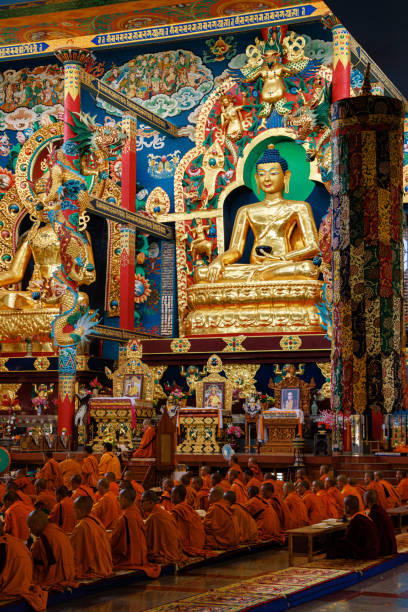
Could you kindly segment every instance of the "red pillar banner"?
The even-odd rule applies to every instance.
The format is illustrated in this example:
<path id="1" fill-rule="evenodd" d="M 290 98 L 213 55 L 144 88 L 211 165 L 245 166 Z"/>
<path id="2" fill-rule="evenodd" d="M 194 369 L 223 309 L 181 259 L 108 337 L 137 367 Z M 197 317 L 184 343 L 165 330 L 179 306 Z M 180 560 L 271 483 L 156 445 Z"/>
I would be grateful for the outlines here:
<path id="1" fill-rule="evenodd" d="M 134 330 L 134 296 L 135 274 L 135 245 L 136 233 L 134 229 L 123 225 L 121 232 L 121 253 L 120 276 L 120 329 Z M 137 125 L 136 120 L 129 117 L 124 117 L 122 124 L 123 131 L 127 134 L 127 139 L 122 150 L 121 204 L 123 208 L 129 211 L 134 212 L 136 208 L 136 135 Z"/>
<path id="2" fill-rule="evenodd" d="M 333 41 L 333 56 L 332 65 L 333 69 L 332 82 L 332 103 L 342 99 L 350 97 L 350 79 L 351 65 L 350 42 L 350 34 L 347 30 L 332 13 L 322 17 L 322 23 L 332 31 Z"/>

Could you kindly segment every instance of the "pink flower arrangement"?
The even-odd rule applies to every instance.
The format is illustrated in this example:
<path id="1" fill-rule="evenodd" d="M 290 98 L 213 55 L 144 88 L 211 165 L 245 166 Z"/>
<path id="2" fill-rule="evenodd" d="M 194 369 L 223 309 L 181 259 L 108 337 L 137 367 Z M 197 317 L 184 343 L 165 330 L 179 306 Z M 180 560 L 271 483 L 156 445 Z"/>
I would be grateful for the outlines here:
<path id="1" fill-rule="evenodd" d="M 326 410 L 322 410 L 319 416 L 319 420 L 318 425 L 319 427 L 323 426 L 327 429 L 333 429 L 337 427 L 336 429 L 345 428 L 347 424 L 350 420 L 350 415 L 345 414 L 340 411 Z"/>
<path id="2" fill-rule="evenodd" d="M 227 429 L 227 435 L 232 436 L 236 438 L 240 438 L 243 434 L 243 432 L 240 428 L 240 427 L 234 425 L 230 425 Z"/>

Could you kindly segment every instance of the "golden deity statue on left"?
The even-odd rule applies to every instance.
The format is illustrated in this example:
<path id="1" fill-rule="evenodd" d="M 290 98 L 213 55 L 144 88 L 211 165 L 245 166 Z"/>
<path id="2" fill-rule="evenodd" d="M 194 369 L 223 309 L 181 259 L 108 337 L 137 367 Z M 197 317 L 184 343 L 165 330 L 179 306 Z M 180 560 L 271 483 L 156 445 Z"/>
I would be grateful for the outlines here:
<path id="1" fill-rule="evenodd" d="M 40 308 L 54 308 L 58 306 L 62 296 L 62 288 L 58 280 L 53 277 L 61 265 L 60 250 L 60 242 L 54 229 L 48 217 L 48 212 L 56 209 L 52 198 L 58 198 L 55 186 L 46 194 L 47 179 L 43 178 L 37 181 L 35 185 L 37 202 L 33 226 L 22 238 L 10 265 L 7 270 L 0 272 L 0 310 L 32 310 Z M 86 259 L 91 265 L 81 273 L 80 283 L 88 285 L 94 282 L 96 278 L 92 248 L 89 234 L 86 232 L 82 235 Z M 34 269 L 26 291 L 19 291 L 12 289 L 13 285 L 22 281 L 32 257 L 34 262 Z M 88 298 L 86 294 L 80 292 L 80 304 L 88 305 Z"/>

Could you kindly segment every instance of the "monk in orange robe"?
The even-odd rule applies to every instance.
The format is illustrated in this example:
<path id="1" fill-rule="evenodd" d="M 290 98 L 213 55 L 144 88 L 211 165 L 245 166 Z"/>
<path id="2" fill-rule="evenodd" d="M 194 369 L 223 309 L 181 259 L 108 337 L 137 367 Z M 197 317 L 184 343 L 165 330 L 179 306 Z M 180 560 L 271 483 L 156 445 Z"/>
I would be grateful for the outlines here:
<path id="1" fill-rule="evenodd" d="M 225 491 L 230 490 L 231 486 L 227 479 L 223 478 L 223 477 L 220 472 L 217 471 L 211 475 L 211 488 L 213 488 L 217 486 L 219 486 Z"/>
<path id="2" fill-rule="evenodd" d="M 37 586 L 32 584 L 33 568 L 33 561 L 30 552 L 22 540 L 4 532 L 2 523 L 0 523 L 0 549 L 2 552 L 0 562 L 0 602 L 5 602 L 22 597 L 35 611 L 41 611 L 46 609 L 48 593 Z"/>
<path id="3" fill-rule="evenodd" d="M 47 591 L 52 590 L 59 590 L 63 591 L 66 587 L 72 587 L 76 586 L 75 579 L 75 573 L 74 552 L 68 536 L 57 526 L 49 522 L 46 514 L 40 510 L 35 510 L 28 516 L 28 525 L 31 532 L 36 538 L 31 550 L 34 566 L 33 582 L 37 584 Z"/>
<path id="4" fill-rule="evenodd" d="M 104 476 L 104 478 L 108 481 L 109 487 L 109 491 L 112 492 L 118 499 L 119 495 L 120 487 L 116 481 L 115 474 L 112 472 L 107 472 Z"/>
<path id="5" fill-rule="evenodd" d="M 207 556 L 204 550 L 205 540 L 205 531 L 201 519 L 197 513 L 186 501 L 187 492 L 185 485 L 178 485 L 172 489 L 171 499 L 174 506 L 171 512 L 174 518 L 181 537 L 181 544 L 183 553 L 188 556 Z"/>
<path id="6" fill-rule="evenodd" d="M 279 518 L 275 511 L 269 503 L 259 495 L 259 489 L 256 487 L 250 487 L 248 492 L 249 498 L 245 506 L 255 520 L 258 528 L 258 532 L 260 540 L 272 540 L 283 544 L 284 539 L 281 535 L 281 530 Z"/>
<path id="7" fill-rule="evenodd" d="M 376 490 L 378 499 L 378 504 L 385 509 L 386 507 L 386 503 L 384 490 L 374 478 L 374 472 L 366 472 L 364 476 L 364 482 L 366 490 Z"/>
<path id="8" fill-rule="evenodd" d="M 283 532 L 293 528 L 294 520 L 293 522 L 292 514 L 288 506 L 285 501 L 277 496 L 274 492 L 274 486 L 270 483 L 264 482 L 261 487 L 261 494 L 262 498 L 266 500 L 271 506 L 275 511 L 279 519 L 281 530 Z"/>
<path id="9" fill-rule="evenodd" d="M 195 509 L 201 509 L 206 511 L 208 508 L 208 498 L 209 490 L 203 488 L 203 479 L 199 476 L 195 476 L 192 480 L 192 487 L 196 493 L 197 497 L 198 508 Z"/>
<path id="10" fill-rule="evenodd" d="M 402 503 L 408 502 L 408 480 L 406 471 L 398 470 L 396 473 L 397 485 L 395 488 L 398 495 Z"/>
<path id="11" fill-rule="evenodd" d="M 149 578 L 156 578 L 160 575 L 161 569 L 160 565 L 149 563 L 147 557 L 147 547 L 145 533 L 145 527 L 140 513 L 135 503 L 136 497 L 136 491 L 131 487 L 120 490 L 119 499 L 119 503 L 122 513 L 111 535 L 111 546 L 112 550 L 113 566 L 115 570 L 143 570 Z"/>
<path id="12" fill-rule="evenodd" d="M 325 488 L 328 494 L 329 508 L 331 518 L 342 518 L 344 514 L 344 501 L 342 496 L 339 490 L 335 485 L 335 480 L 329 477 L 325 481 Z"/>
<path id="13" fill-rule="evenodd" d="M 132 457 L 137 458 L 149 458 L 155 456 L 156 429 L 150 419 L 145 419 L 143 422 L 143 435 L 138 448 L 133 452 Z"/>
<path id="14" fill-rule="evenodd" d="M 205 543 L 205 547 L 215 550 L 226 549 L 236 547 L 239 543 L 240 534 L 238 526 L 231 510 L 229 502 L 223 499 L 224 491 L 221 487 L 217 486 L 210 489 L 209 500 L 209 509 L 203 521 L 204 528 L 206 536 Z"/>
<path id="15" fill-rule="evenodd" d="M 309 485 L 305 480 L 297 485 L 297 493 L 301 498 L 306 507 L 308 515 L 308 519 L 310 526 L 322 522 L 326 518 L 325 515 L 324 506 L 321 501 L 319 497 L 309 488 Z"/>
<path id="16" fill-rule="evenodd" d="M 55 524 L 66 533 L 72 533 L 74 527 L 76 522 L 74 510 L 74 502 L 72 498 L 69 494 L 69 490 L 64 485 L 56 489 L 56 500 L 57 502 L 54 506 L 48 517 L 49 522 Z"/>
<path id="17" fill-rule="evenodd" d="M 358 498 L 359 502 L 359 511 L 364 511 L 364 506 L 363 501 L 357 488 L 349 484 L 345 475 L 338 475 L 337 478 L 337 485 L 343 497 L 343 501 L 347 496 L 352 495 Z"/>
<path id="18" fill-rule="evenodd" d="M 137 483 L 134 471 L 130 470 L 127 470 L 124 475 L 124 479 L 129 481 L 136 493 L 136 503 L 139 504 L 142 496 L 145 490 L 141 483 Z"/>
<path id="19" fill-rule="evenodd" d="M 19 469 L 16 473 L 16 477 L 15 482 L 18 490 L 22 491 L 25 494 L 29 496 L 34 496 L 36 493 L 35 489 L 34 484 L 31 479 L 27 477 L 23 469 Z"/>
<path id="20" fill-rule="evenodd" d="M 88 496 L 77 497 L 74 503 L 74 507 L 77 523 L 70 538 L 72 546 L 74 550 L 75 566 L 75 575 L 77 579 L 102 578 L 109 576 L 112 572 L 112 556 L 110 542 L 102 523 L 95 517 L 90 515 L 92 507 L 92 499 Z"/>
<path id="21" fill-rule="evenodd" d="M 207 492 L 207 496 L 212 486 L 211 476 L 211 472 L 210 469 L 207 465 L 203 465 L 200 469 L 200 470 L 199 474 L 203 481 L 203 489 Z"/>
<path id="22" fill-rule="evenodd" d="M 93 455 L 92 446 L 85 446 L 85 456 L 82 461 L 81 470 L 82 480 L 84 484 L 92 488 L 96 488 L 99 477 L 99 469 L 98 462 L 97 458 Z"/>
<path id="23" fill-rule="evenodd" d="M 320 468 L 319 475 L 319 479 L 324 483 L 327 477 L 333 477 L 331 476 L 333 475 L 329 474 L 329 469 L 327 465 L 321 465 Z"/>
<path id="24" fill-rule="evenodd" d="M 100 496 L 98 501 L 94 504 L 90 517 L 97 517 L 103 525 L 105 529 L 110 530 L 114 528 L 120 515 L 120 511 L 118 499 L 109 489 L 109 482 L 105 478 L 98 480 L 98 492 Z"/>
<path id="25" fill-rule="evenodd" d="M 293 523 L 293 528 L 299 528 L 305 526 L 309 524 L 308 514 L 307 509 L 301 498 L 299 497 L 295 491 L 294 483 L 290 481 L 291 482 L 285 482 L 283 490 L 284 492 L 284 499 L 291 513 Z"/>
<path id="26" fill-rule="evenodd" d="M 181 536 L 173 516 L 158 504 L 159 499 L 156 493 L 151 490 L 143 492 L 141 503 L 143 513 L 148 516 L 145 524 L 146 530 L 146 538 L 149 561 L 163 565 L 174 564 L 178 564 L 184 559 Z"/>
<path id="27" fill-rule="evenodd" d="M 109 472 L 113 472 L 116 480 L 120 480 L 122 473 L 122 471 L 119 459 L 112 451 L 112 444 L 109 442 L 105 442 L 103 445 L 105 451 L 101 457 L 98 468 L 100 478 L 104 477 L 105 473 Z"/>
<path id="28" fill-rule="evenodd" d="M 9 534 L 24 541 L 26 541 L 29 535 L 29 529 L 27 523 L 27 518 L 30 513 L 31 509 L 26 506 L 18 497 L 15 491 L 9 491 L 4 496 L 3 500 L 5 511 L 4 531 Z"/>
<path id="29" fill-rule="evenodd" d="M 55 493 L 51 490 L 47 488 L 46 481 L 42 479 L 37 479 L 35 483 L 36 494 L 35 501 L 35 508 L 39 510 L 44 510 L 47 514 L 51 511 L 56 503 L 56 498 Z"/>
<path id="30" fill-rule="evenodd" d="M 400 500 L 398 495 L 395 489 L 391 483 L 384 479 L 383 473 L 380 471 L 376 471 L 374 474 L 374 478 L 379 487 L 381 487 L 384 493 L 384 509 L 388 509 L 396 507 L 400 505 Z"/>
<path id="31" fill-rule="evenodd" d="M 73 475 L 80 474 L 82 469 L 80 463 L 71 457 L 71 456 L 68 452 L 66 459 L 60 462 L 59 465 L 61 471 L 63 483 L 68 489 L 71 487 L 71 481 Z"/>
<path id="32" fill-rule="evenodd" d="M 160 503 L 164 509 L 170 512 L 174 506 L 171 500 L 171 493 L 173 486 L 173 479 L 164 479 L 162 486 L 162 493 L 160 499 Z"/>
<path id="33" fill-rule="evenodd" d="M 74 502 L 78 497 L 87 496 L 91 499 L 92 503 L 95 501 L 95 495 L 93 490 L 88 485 L 82 484 L 82 477 L 78 474 L 73 476 L 71 480 L 72 490 L 72 498 Z"/>
<path id="34" fill-rule="evenodd" d="M 27 508 L 29 512 L 34 509 L 34 505 L 30 496 L 22 492 L 22 490 L 18 489 L 15 481 L 9 480 L 6 487 L 6 492 L 15 492 L 18 498 Z M 3 498 L 4 500 L 4 495 Z"/>
<path id="35" fill-rule="evenodd" d="M 46 460 L 44 466 L 38 471 L 37 475 L 37 479 L 42 479 L 46 481 L 47 488 L 54 490 L 59 486 L 63 484 L 62 473 L 60 467 L 58 463 L 53 457 L 53 453 L 50 451 L 46 451 L 44 454 Z"/>
<path id="36" fill-rule="evenodd" d="M 244 483 L 247 489 L 251 486 L 256 486 L 260 489 L 262 485 L 263 481 L 259 480 L 257 476 L 255 476 L 253 469 L 249 469 L 244 472 Z"/>
<path id="37" fill-rule="evenodd" d="M 246 507 L 236 502 L 236 494 L 232 491 L 228 491 L 224 493 L 224 498 L 228 503 L 237 527 L 239 536 L 238 545 L 253 545 L 259 541 L 258 528 L 256 522 Z"/>
<path id="38" fill-rule="evenodd" d="M 306 473 L 306 470 L 302 468 L 296 471 L 296 475 L 295 486 L 299 483 L 303 481 L 305 481 L 309 483 L 309 487 L 311 484 L 311 482 L 309 478 Z"/>
<path id="39" fill-rule="evenodd" d="M 237 471 L 231 468 L 228 473 L 228 479 L 231 486 L 231 490 L 235 493 L 236 497 L 238 503 L 245 505 L 248 500 L 248 495 L 246 487 L 244 483 L 240 479 Z"/>
<path id="40" fill-rule="evenodd" d="M 324 519 L 331 518 L 335 518 L 330 516 L 330 503 L 328 494 L 324 487 L 324 482 L 320 479 L 312 482 L 312 490 L 317 496 L 320 500 L 324 517 Z"/>
<path id="41" fill-rule="evenodd" d="M 200 508 L 200 505 L 197 492 L 191 485 L 192 475 L 189 471 L 181 476 L 181 484 L 185 486 L 186 490 L 186 503 L 191 506 L 194 510 Z"/>
<path id="42" fill-rule="evenodd" d="M 236 456 L 232 456 L 228 463 L 229 463 L 230 468 L 227 473 L 227 479 L 229 482 L 229 475 L 231 470 L 234 470 L 238 472 L 238 477 L 243 483 L 244 481 L 244 476 L 243 471 L 238 462 L 238 460 Z"/>
<path id="43" fill-rule="evenodd" d="M 253 471 L 253 475 L 258 481 L 262 483 L 264 479 L 264 477 L 263 473 L 258 464 L 256 457 L 250 456 L 248 460 L 248 469 Z"/>
<path id="44" fill-rule="evenodd" d="M 273 485 L 275 495 L 282 499 L 284 498 L 283 491 L 284 481 L 282 480 L 278 480 L 276 476 L 270 472 L 266 473 L 265 474 L 263 483 L 264 482 L 269 483 Z"/>

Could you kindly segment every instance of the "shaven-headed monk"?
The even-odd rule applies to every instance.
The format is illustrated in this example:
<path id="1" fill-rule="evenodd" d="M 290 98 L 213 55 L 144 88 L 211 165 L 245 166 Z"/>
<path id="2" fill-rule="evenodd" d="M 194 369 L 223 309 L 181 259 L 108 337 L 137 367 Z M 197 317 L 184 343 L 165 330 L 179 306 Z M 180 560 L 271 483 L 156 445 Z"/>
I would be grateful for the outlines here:
<path id="1" fill-rule="evenodd" d="M 228 479 L 231 486 L 231 490 L 235 493 L 236 497 L 238 503 L 245 505 L 248 500 L 248 495 L 246 487 L 243 481 L 239 477 L 239 473 L 234 469 L 230 469 L 228 473 Z"/>
<path id="2" fill-rule="evenodd" d="M 27 518 L 31 510 L 20 500 L 15 491 L 9 491 L 4 496 L 3 500 L 5 511 L 5 518 L 4 531 L 9 534 L 21 540 L 26 541 L 29 535 L 29 529 L 27 523 Z"/>
<path id="3" fill-rule="evenodd" d="M 191 485 L 192 473 L 188 472 L 181 476 L 180 480 L 182 485 L 184 485 L 186 489 L 186 503 L 190 505 L 194 509 L 199 509 L 200 506 L 197 492 Z"/>
<path id="4" fill-rule="evenodd" d="M 109 487 L 109 491 L 112 492 L 118 499 L 119 493 L 119 486 L 117 482 L 116 481 L 115 474 L 112 472 L 107 472 L 104 476 L 104 478 L 108 481 Z"/>
<path id="5" fill-rule="evenodd" d="M 396 475 L 397 485 L 395 489 L 402 503 L 408 502 L 408 483 L 407 472 L 402 470 L 397 470 Z"/>
<path id="6" fill-rule="evenodd" d="M 138 569 L 144 571 L 149 578 L 157 578 L 160 574 L 161 569 L 159 565 L 149 563 L 147 557 L 147 548 L 144 523 L 135 502 L 136 498 L 136 493 L 132 486 L 125 489 L 120 490 L 119 499 L 119 503 L 122 513 L 111 535 L 111 541 L 113 564 L 115 570 L 125 570 L 129 569 L 134 570 Z"/>
<path id="7" fill-rule="evenodd" d="M 232 491 L 228 491 L 224 493 L 224 498 L 229 504 L 238 529 L 239 539 L 239 545 L 251 545 L 258 542 L 258 528 L 256 522 L 246 507 L 236 502 L 236 494 Z"/>
<path id="8" fill-rule="evenodd" d="M 46 514 L 40 510 L 34 510 L 29 516 L 27 521 L 31 532 L 36 538 L 31 550 L 34 564 L 34 568 L 33 581 L 47 591 L 52 590 L 63 590 L 67 587 L 71 587 L 75 586 L 75 573 L 74 552 L 70 541 L 67 535 L 57 526 L 49 522 Z"/>
<path id="9" fill-rule="evenodd" d="M 266 500 L 272 507 L 275 511 L 279 519 L 281 531 L 285 532 L 289 529 L 292 529 L 294 524 L 291 511 L 285 500 L 279 498 L 274 492 L 274 486 L 270 483 L 264 482 L 261 487 L 261 494 L 262 498 Z"/>
<path id="10" fill-rule="evenodd" d="M 326 479 L 327 478 L 331 476 L 329 473 L 329 469 L 328 466 L 323 464 L 323 465 L 320 466 L 319 477 L 320 480 L 324 483 Z"/>
<path id="11" fill-rule="evenodd" d="M 363 501 L 358 490 L 356 488 L 349 484 L 345 475 L 337 475 L 337 485 L 343 497 L 343 501 L 348 495 L 353 495 L 357 497 L 359 501 L 359 511 L 364 511 L 364 506 Z"/>
<path id="12" fill-rule="evenodd" d="M 71 477 L 77 474 L 81 474 L 81 467 L 80 463 L 71 457 L 70 453 L 68 453 L 66 459 L 60 462 L 59 465 L 61 471 L 63 483 L 69 489 L 71 485 Z"/>
<path id="13" fill-rule="evenodd" d="M 47 514 L 51 511 L 56 503 L 56 499 L 55 494 L 51 489 L 47 489 L 46 481 L 43 479 L 37 479 L 35 483 L 36 494 L 35 503 L 35 507 L 36 509 L 45 511 Z"/>
<path id="14" fill-rule="evenodd" d="M 262 483 L 264 479 L 264 476 L 258 464 L 258 462 L 256 458 L 252 456 L 248 458 L 248 469 L 252 470 L 253 474 L 253 475 L 258 481 Z"/>
<path id="15" fill-rule="evenodd" d="M 114 528 L 119 517 L 120 512 L 118 500 L 115 494 L 109 491 L 109 483 L 104 477 L 98 481 L 98 492 L 100 496 L 98 501 L 93 505 L 91 517 L 97 517 L 103 525 L 105 529 L 110 530 Z"/>
<path id="16" fill-rule="evenodd" d="M 374 490 L 377 492 L 378 500 L 378 504 L 385 509 L 387 508 L 386 500 L 385 496 L 384 489 L 374 478 L 374 472 L 370 471 L 365 473 L 364 478 L 364 483 L 367 491 L 370 490 Z"/>
<path id="17" fill-rule="evenodd" d="M 163 480 L 162 487 L 162 493 L 159 501 L 162 507 L 166 510 L 170 512 L 174 506 L 171 500 L 171 493 L 173 486 L 173 480 L 168 478 Z"/>
<path id="18" fill-rule="evenodd" d="M 116 480 L 120 480 L 122 472 L 120 462 L 118 457 L 114 454 L 112 450 L 113 448 L 111 442 L 106 442 L 103 444 L 104 452 L 100 459 L 98 468 L 99 474 L 99 478 L 104 477 L 105 473 L 109 472 L 113 472 Z"/>
<path id="19" fill-rule="evenodd" d="M 399 506 L 400 502 L 398 495 L 395 489 L 391 483 L 384 479 L 383 472 L 377 470 L 374 474 L 374 478 L 378 485 L 383 488 L 385 501 L 385 505 L 384 508 L 387 509 L 393 508 Z"/>
<path id="20" fill-rule="evenodd" d="M 74 502 L 69 493 L 69 490 L 64 485 L 57 488 L 56 493 L 56 498 L 57 502 L 50 513 L 48 518 L 49 522 L 55 524 L 66 533 L 71 534 L 76 522 L 74 510 Z"/>
<path id="21" fill-rule="evenodd" d="M 245 506 L 248 510 L 256 522 L 258 528 L 258 532 L 260 540 L 273 540 L 282 544 L 283 538 L 281 535 L 281 528 L 279 519 L 277 513 L 269 503 L 259 495 L 259 489 L 256 487 L 251 487 L 248 491 L 249 499 Z"/>
<path id="22" fill-rule="evenodd" d="M 388 513 L 380 506 L 378 504 L 378 498 L 376 490 L 368 490 L 364 495 L 365 506 L 369 511 L 368 515 L 376 525 L 379 536 L 379 556 L 385 556 L 392 555 L 397 553 L 397 545 L 395 536 L 395 532 L 392 520 Z"/>
<path id="23" fill-rule="evenodd" d="M 92 488 L 96 488 L 99 477 L 99 473 L 98 462 L 97 458 L 93 455 L 93 451 L 91 446 L 85 446 L 85 456 L 82 461 L 81 469 L 82 481 L 84 484 Z"/>
<path id="24" fill-rule="evenodd" d="M 282 480 L 278 480 L 275 474 L 274 474 L 270 472 L 266 472 L 264 478 L 264 482 L 266 482 L 273 485 L 274 490 L 274 494 L 278 496 L 279 498 L 283 499 L 283 491 L 284 481 Z"/>
<path id="25" fill-rule="evenodd" d="M 211 477 L 211 473 L 210 469 L 207 465 L 203 465 L 200 469 L 199 474 L 203 481 L 203 488 L 206 492 L 207 496 L 212 486 Z"/>
<path id="26" fill-rule="evenodd" d="M 302 481 L 302 482 L 298 484 L 296 488 L 298 494 L 301 498 L 307 509 L 308 515 L 308 520 L 310 525 L 313 525 L 319 523 L 325 519 L 324 507 L 320 499 L 314 492 L 310 490 L 309 485 L 306 481 Z"/>
<path id="27" fill-rule="evenodd" d="M 299 483 L 303 481 L 307 481 L 309 484 L 310 486 L 311 482 L 310 479 L 308 477 L 305 469 L 301 468 L 296 471 L 296 477 L 295 486 Z"/>
<path id="28" fill-rule="evenodd" d="M 184 485 L 179 485 L 172 488 L 171 499 L 174 506 L 171 512 L 175 520 L 176 524 L 181 536 L 182 549 L 184 554 L 190 556 L 205 556 L 204 548 L 205 542 L 205 531 L 201 519 L 197 513 L 186 501 L 187 492 Z"/>
<path id="29" fill-rule="evenodd" d="M 191 486 L 195 491 L 197 495 L 198 509 L 207 510 L 208 508 L 208 493 L 210 492 L 203 488 L 203 479 L 199 476 L 193 477 Z"/>
<path id="30" fill-rule="evenodd" d="M 71 480 L 72 492 L 73 490 L 72 496 L 73 502 L 79 497 L 83 496 L 87 496 L 91 499 L 92 503 L 95 501 L 95 495 L 92 489 L 88 485 L 82 484 L 82 477 L 78 474 L 73 476 Z"/>
<path id="31" fill-rule="evenodd" d="M 3 523 L 0 521 L 0 602 L 3 603 L 16 598 L 24 598 L 31 607 L 38 612 L 46 609 L 48 593 L 37 586 L 32 584 L 33 570 L 33 564 L 32 557 L 28 549 L 22 540 L 4 532 Z"/>
<path id="32" fill-rule="evenodd" d="M 328 495 L 326 490 L 325 490 L 323 481 L 319 479 L 312 483 L 312 490 L 317 496 L 320 500 L 324 517 L 324 519 L 331 518 L 330 513 L 330 504 Z"/>
<path id="33" fill-rule="evenodd" d="M 145 419 L 143 422 L 143 435 L 140 442 L 138 449 L 133 452 L 132 457 L 137 458 L 149 458 L 155 456 L 155 452 L 156 430 L 153 423 L 150 419 Z"/>
<path id="34" fill-rule="evenodd" d="M 43 467 L 38 471 L 37 475 L 37 479 L 41 479 L 45 480 L 47 488 L 54 490 L 59 486 L 63 484 L 62 473 L 59 464 L 54 460 L 52 451 L 46 451 L 44 454 L 45 458 L 45 462 Z"/>
<path id="35" fill-rule="evenodd" d="M 146 538 L 148 553 L 148 559 L 153 562 L 163 565 L 174 564 L 180 563 L 184 557 L 181 544 L 181 535 L 172 514 L 163 509 L 159 504 L 159 499 L 157 494 L 151 490 L 143 492 L 141 504 L 144 515 L 148 517 L 145 524 L 146 530 Z"/>
<path id="36" fill-rule="evenodd" d="M 325 484 L 325 488 L 327 492 L 330 506 L 330 510 L 331 518 L 342 518 L 344 511 L 344 501 L 342 496 L 339 490 L 335 485 L 335 480 L 329 477 L 330 478 L 326 478 Z"/>
<path id="37" fill-rule="evenodd" d="M 101 578 L 109 576 L 112 572 L 112 558 L 110 542 L 105 530 L 98 518 L 90 515 L 92 508 L 92 499 L 88 496 L 81 496 L 76 499 L 74 503 L 74 507 L 77 523 L 70 538 L 74 550 L 75 562 L 75 574 L 76 578 Z"/>
<path id="38" fill-rule="evenodd" d="M 6 493 L 9 492 L 15 492 L 18 498 L 27 508 L 29 512 L 33 510 L 34 506 L 31 497 L 23 492 L 23 491 L 18 489 L 15 481 L 9 480 L 6 486 Z"/>
<path id="39" fill-rule="evenodd" d="M 34 484 L 30 478 L 29 479 L 23 469 L 19 469 L 16 473 L 15 484 L 16 482 L 17 489 L 21 491 L 25 494 L 29 496 L 36 494 Z"/>
<path id="40" fill-rule="evenodd" d="M 203 521 L 206 536 L 205 547 L 215 550 L 226 549 L 237 546 L 239 542 L 239 531 L 229 503 L 223 499 L 224 491 L 221 487 L 217 486 L 211 489 L 209 495 L 209 509 L 206 516 Z"/>
<path id="41" fill-rule="evenodd" d="M 305 526 L 309 524 L 308 514 L 307 509 L 303 501 L 295 491 L 294 482 L 290 481 L 285 483 L 283 489 L 284 495 L 284 499 L 291 513 L 293 524 L 293 528 L 299 528 Z"/>
<path id="42" fill-rule="evenodd" d="M 229 482 L 229 474 L 231 470 L 234 470 L 238 472 L 238 477 L 243 483 L 244 481 L 244 476 L 243 471 L 238 462 L 238 460 L 236 456 L 232 456 L 228 463 L 230 467 L 230 468 L 227 473 L 227 479 Z"/>
<path id="43" fill-rule="evenodd" d="M 223 478 L 222 474 L 218 471 L 211 475 L 211 488 L 213 488 L 217 486 L 220 486 L 224 491 L 224 492 L 231 489 L 231 486 L 227 479 Z"/>
<path id="44" fill-rule="evenodd" d="M 333 543 L 327 555 L 329 558 L 374 559 L 379 556 L 379 537 L 376 525 L 373 520 L 358 510 L 359 506 L 359 500 L 354 496 L 348 496 L 344 501 L 344 512 L 346 516 L 350 518 L 344 537 Z"/>
<path id="45" fill-rule="evenodd" d="M 134 489 L 136 494 L 136 503 L 139 504 L 142 496 L 145 490 L 143 486 L 139 483 L 136 481 L 136 477 L 134 471 L 127 469 L 124 475 L 124 479 L 129 481 Z"/>
<path id="46" fill-rule="evenodd" d="M 262 481 L 258 479 L 253 470 L 249 468 L 244 473 L 244 483 L 247 489 L 251 486 L 257 486 L 259 489 L 262 485 Z"/>

